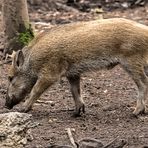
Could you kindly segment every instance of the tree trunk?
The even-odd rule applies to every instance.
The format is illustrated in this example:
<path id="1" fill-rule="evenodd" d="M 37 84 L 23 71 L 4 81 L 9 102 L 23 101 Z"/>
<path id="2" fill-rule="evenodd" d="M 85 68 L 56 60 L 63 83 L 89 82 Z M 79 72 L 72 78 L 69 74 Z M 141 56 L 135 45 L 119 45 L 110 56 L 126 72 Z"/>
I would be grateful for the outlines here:
<path id="1" fill-rule="evenodd" d="M 2 10 L 3 22 L 4 22 L 3 27 L 4 25 L 5 38 L 4 55 L 9 54 L 11 54 L 14 49 L 16 51 L 22 49 L 24 46 L 28 44 L 30 40 L 34 37 L 33 31 L 29 22 L 29 19 L 27 5 L 27 1 L 25 0 L 3 0 L 2 6 Z"/>

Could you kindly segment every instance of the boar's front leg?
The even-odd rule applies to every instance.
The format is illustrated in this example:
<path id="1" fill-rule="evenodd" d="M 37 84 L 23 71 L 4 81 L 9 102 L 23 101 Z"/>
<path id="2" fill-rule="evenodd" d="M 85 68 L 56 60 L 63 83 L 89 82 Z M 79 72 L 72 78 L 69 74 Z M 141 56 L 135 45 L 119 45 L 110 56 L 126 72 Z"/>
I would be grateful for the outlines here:
<path id="1" fill-rule="evenodd" d="M 30 94 L 29 95 L 29 96 L 26 100 L 21 111 L 24 112 L 29 112 L 27 111 L 31 110 L 33 104 L 40 96 L 44 91 L 56 81 L 56 77 L 55 80 L 53 76 L 51 79 L 50 79 L 43 77 L 42 77 L 38 79 L 36 83 L 32 89 Z"/>
<path id="2" fill-rule="evenodd" d="M 77 117 L 75 116 L 80 116 L 82 110 L 83 114 L 85 112 L 85 108 L 83 99 L 81 98 L 80 91 L 80 76 L 78 75 L 73 76 L 69 75 L 71 76 L 67 76 L 68 82 L 69 80 L 71 92 L 74 99 L 76 109 L 75 107 L 75 109 L 74 116 Z"/>

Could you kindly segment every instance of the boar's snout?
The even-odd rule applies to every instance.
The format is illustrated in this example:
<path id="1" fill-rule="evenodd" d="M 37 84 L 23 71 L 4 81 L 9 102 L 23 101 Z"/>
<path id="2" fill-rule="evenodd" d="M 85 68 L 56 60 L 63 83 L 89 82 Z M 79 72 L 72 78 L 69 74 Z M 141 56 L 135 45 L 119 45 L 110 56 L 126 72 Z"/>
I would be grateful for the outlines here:
<path id="1" fill-rule="evenodd" d="M 13 94 L 11 98 L 7 93 L 5 105 L 5 108 L 10 109 L 12 109 L 14 105 L 16 105 L 15 101 L 14 103 L 15 97 Z"/>

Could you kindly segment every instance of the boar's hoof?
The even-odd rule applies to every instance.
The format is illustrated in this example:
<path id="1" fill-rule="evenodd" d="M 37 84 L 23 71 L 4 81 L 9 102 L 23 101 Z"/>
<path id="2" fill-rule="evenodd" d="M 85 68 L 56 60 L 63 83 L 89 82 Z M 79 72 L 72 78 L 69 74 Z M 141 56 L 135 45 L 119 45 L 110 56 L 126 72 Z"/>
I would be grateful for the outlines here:
<path id="1" fill-rule="evenodd" d="M 136 116 L 140 114 L 144 114 L 146 109 L 145 108 L 144 106 L 140 107 L 139 107 L 134 110 L 133 115 Z"/>
<path id="2" fill-rule="evenodd" d="M 85 105 L 83 104 L 78 110 L 77 108 L 73 114 L 73 117 L 79 117 L 83 114 L 85 113 Z"/>

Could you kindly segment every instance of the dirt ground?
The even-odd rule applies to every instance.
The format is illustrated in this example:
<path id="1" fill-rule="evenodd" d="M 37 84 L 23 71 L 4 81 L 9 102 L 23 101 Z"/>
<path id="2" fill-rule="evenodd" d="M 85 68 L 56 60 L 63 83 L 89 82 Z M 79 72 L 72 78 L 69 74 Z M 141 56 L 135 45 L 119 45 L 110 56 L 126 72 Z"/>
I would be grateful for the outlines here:
<path id="1" fill-rule="evenodd" d="M 113 69 L 109 71 L 101 71 L 90 73 L 84 74 L 81 79 L 82 96 L 84 99 L 86 107 L 86 112 L 83 116 L 76 118 L 72 117 L 74 106 L 72 97 L 70 92 L 68 83 L 66 79 L 64 79 L 62 84 L 57 83 L 51 87 L 48 91 L 41 96 L 41 99 L 36 102 L 34 106 L 32 111 L 28 112 L 33 115 L 33 122 L 35 122 L 37 126 L 32 129 L 33 140 L 30 140 L 25 148 L 44 148 L 51 144 L 60 144 L 65 145 L 70 144 L 69 137 L 68 139 L 66 128 L 72 128 L 76 130 L 72 133 L 76 142 L 77 141 L 85 137 L 89 137 L 94 138 L 101 140 L 104 145 L 116 138 L 123 139 L 127 141 L 125 148 L 141 148 L 148 145 L 148 113 L 141 115 L 136 118 L 132 116 L 132 112 L 134 109 L 136 103 L 137 89 L 134 83 L 124 70 L 118 66 Z M 75 21 L 89 20 L 96 19 L 103 16 L 104 18 L 119 17 L 123 17 L 132 19 L 142 23 L 148 25 L 148 5 L 144 6 L 138 7 L 131 9 L 118 9 L 111 11 L 113 12 L 105 11 L 103 13 L 85 12 L 75 11 L 69 12 L 60 12 L 62 11 L 52 12 L 53 11 L 46 12 L 38 9 L 33 11 L 29 9 L 31 22 L 43 21 L 47 23 L 46 25 L 53 25 L 72 22 Z M 5 100 L 6 91 L 7 87 L 7 74 L 9 67 L 9 63 L 4 65 L 0 65 L 0 113 L 10 112 L 3 107 Z M 35 22 L 35 29 L 43 29 L 45 26 L 40 25 Z M 4 36 L 0 35 L 0 41 L 2 42 Z M 0 25 L 3 23 L 0 21 Z"/>

